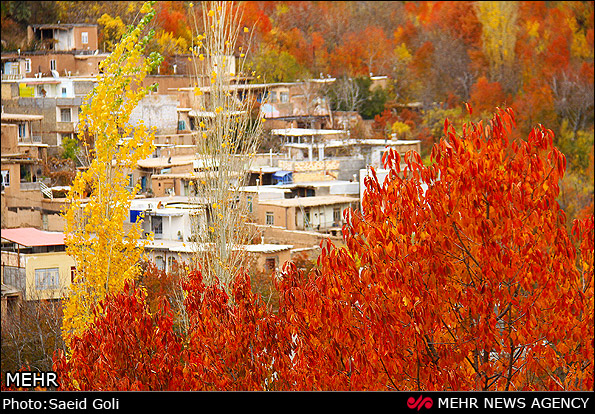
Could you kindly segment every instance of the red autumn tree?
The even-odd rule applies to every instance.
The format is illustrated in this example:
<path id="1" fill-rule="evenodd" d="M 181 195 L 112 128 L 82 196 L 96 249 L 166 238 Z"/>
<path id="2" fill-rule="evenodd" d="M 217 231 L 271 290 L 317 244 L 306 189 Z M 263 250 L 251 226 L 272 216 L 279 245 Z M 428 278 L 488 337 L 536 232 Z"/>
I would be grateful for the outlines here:
<path id="1" fill-rule="evenodd" d="M 165 32 L 169 33 L 175 37 L 180 37 L 185 39 L 189 42 L 192 35 L 190 28 L 189 20 L 186 12 L 181 2 L 168 1 L 157 2 L 157 11 L 156 22 L 158 27 Z"/>
<path id="2" fill-rule="evenodd" d="M 158 309 L 151 311 L 144 288 L 129 284 L 123 292 L 109 296 L 101 305 L 105 313 L 81 336 L 73 339 L 72 353 L 67 356 L 63 353 L 55 355 L 54 370 L 59 374 L 60 390 L 263 390 L 279 388 L 273 380 L 275 367 L 283 360 L 274 356 L 283 354 L 279 350 L 286 346 L 284 341 L 277 341 L 275 315 L 269 312 L 257 295 L 251 293 L 250 280 L 244 275 L 239 277 L 233 287 L 231 301 L 221 284 L 205 285 L 200 272 L 191 271 L 183 284 L 187 296 L 184 302 L 187 321 L 184 329 L 176 328 L 168 300 L 164 296 Z"/>
<path id="3" fill-rule="evenodd" d="M 59 374 L 60 390 L 100 391 L 105 390 L 170 390 L 182 375 L 179 363 L 182 343 L 173 330 L 173 319 L 167 300 L 163 300 L 158 312 L 150 313 L 144 292 L 136 287 L 130 281 L 122 292 L 109 295 L 100 305 L 103 309 L 103 314 L 95 319 L 95 323 L 80 336 L 73 339 L 70 356 L 60 352 L 54 357 L 54 370 Z"/>
<path id="4" fill-rule="evenodd" d="M 501 84 L 497 81 L 491 82 L 485 77 L 481 76 L 472 87 L 470 99 L 472 107 L 480 114 L 485 114 L 490 113 L 497 107 L 506 104 L 507 97 Z"/>
<path id="5" fill-rule="evenodd" d="M 294 268 L 289 267 L 281 286 L 283 327 L 294 336 L 296 360 L 291 373 L 298 389 L 496 390 L 593 389 L 593 218 L 576 224 L 575 231 L 582 246 L 578 254 L 564 226 L 564 213 L 557 204 L 558 183 L 565 171 L 565 157 L 552 145 L 552 132 L 542 128 L 534 129 L 526 141 L 508 141 L 514 122 L 510 111 L 501 111 L 488 123 L 466 125 L 458 136 L 447 122 L 444 139 L 432 149 L 433 165 L 425 168 L 416 152 L 405 156 L 407 168 L 401 172 L 399 155 L 392 152 L 385 157 L 390 178 L 381 184 L 372 171 L 363 201 L 363 214 L 352 213 L 343 232 L 347 248 L 325 247 L 314 278 L 301 284 Z"/>
<path id="6" fill-rule="evenodd" d="M 206 287 L 199 272 L 192 272 L 186 284 L 188 294 L 186 305 L 189 321 L 189 326 L 186 338 L 187 346 L 182 356 L 184 367 L 179 387 L 186 390 L 273 390 L 277 388 L 273 381 L 275 368 L 279 360 L 275 361 L 276 356 L 280 354 L 277 350 L 285 346 L 283 341 L 277 342 L 276 328 L 277 324 L 275 315 L 269 312 L 257 295 L 252 293 L 249 277 L 245 274 L 240 275 L 234 283 L 231 300 L 220 286 Z"/>
<path id="7" fill-rule="evenodd" d="M 360 212 L 349 212 L 343 232 L 346 247 L 338 248 L 326 241 L 316 267 L 306 277 L 290 262 L 278 282 L 280 310 L 271 313 L 251 292 L 249 279 L 241 276 L 234 285 L 231 299 L 219 286 L 205 286 L 198 272 L 191 272 L 185 286 L 188 330 L 174 334 L 171 314 L 166 310 L 152 314 L 136 289 L 109 298 L 103 313 L 82 337 L 74 339 L 70 358 L 57 358 L 55 367 L 65 388 L 82 389 L 319 390 L 585 390 L 593 389 L 593 216 L 575 223 L 570 235 L 565 228 L 565 217 L 556 200 L 566 165 L 565 157 L 553 146 L 553 132 L 542 127 L 533 129 L 526 140 L 510 140 L 514 124 L 512 110 L 499 110 L 491 121 L 466 124 L 458 134 L 446 120 L 443 139 L 433 147 L 431 166 L 424 166 L 417 152 L 407 153 L 402 170 L 399 153 L 388 151 L 383 160 L 390 174 L 381 183 L 372 169 Z"/>

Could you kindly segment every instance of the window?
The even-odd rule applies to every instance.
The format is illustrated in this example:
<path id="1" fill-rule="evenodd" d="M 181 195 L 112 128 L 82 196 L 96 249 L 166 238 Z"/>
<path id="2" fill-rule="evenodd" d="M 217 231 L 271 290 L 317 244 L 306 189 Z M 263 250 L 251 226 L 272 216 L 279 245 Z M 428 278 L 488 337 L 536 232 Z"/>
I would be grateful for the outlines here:
<path id="1" fill-rule="evenodd" d="M 167 260 L 168 264 L 168 268 L 167 271 L 171 273 L 176 273 L 178 270 L 178 265 L 177 261 L 174 257 L 170 256 Z"/>
<path id="2" fill-rule="evenodd" d="M 71 108 L 60 108 L 60 121 L 63 122 L 71 122 Z"/>
<path id="3" fill-rule="evenodd" d="M 26 134 L 26 125 L 25 123 L 22 123 L 18 124 L 18 135 L 19 139 L 25 138 Z"/>
<path id="4" fill-rule="evenodd" d="M 59 133 L 58 136 L 57 144 L 58 146 L 62 146 L 63 143 L 66 142 L 72 138 L 72 134 L 70 133 Z"/>
<path id="5" fill-rule="evenodd" d="M 277 92 L 275 91 L 271 91 L 269 95 L 269 102 L 272 103 L 276 103 L 277 101 Z"/>
<path id="6" fill-rule="evenodd" d="M 10 174 L 8 170 L 3 170 L 1 171 L 2 181 L 2 188 L 10 186 Z"/>
<path id="7" fill-rule="evenodd" d="M 335 224 L 337 224 L 341 222 L 341 208 L 334 208 L 333 211 L 333 220 Z"/>
<path id="8" fill-rule="evenodd" d="M 26 73 L 30 73 L 31 71 L 31 59 L 25 59 L 25 71 Z"/>
<path id="9" fill-rule="evenodd" d="M 274 258 L 266 258 L 265 265 L 265 270 L 268 271 L 274 271 L 276 268 L 276 259 Z"/>
<path id="10" fill-rule="evenodd" d="M 82 44 L 88 44 L 88 32 L 81 32 L 81 40 Z"/>
<path id="11" fill-rule="evenodd" d="M 304 225 L 307 229 L 310 225 L 311 219 L 310 213 L 310 210 L 308 209 L 306 209 L 304 215 Z"/>
<path id="12" fill-rule="evenodd" d="M 51 59 L 50 62 L 50 70 L 56 70 L 56 61 L 55 59 Z"/>
<path id="13" fill-rule="evenodd" d="M 274 225 L 274 213 L 272 212 L 266 212 L 266 224 L 269 225 Z"/>
<path id="14" fill-rule="evenodd" d="M 153 216 L 152 219 L 152 230 L 156 238 L 161 238 L 163 232 L 163 228 L 162 217 L 160 216 Z"/>
<path id="15" fill-rule="evenodd" d="M 156 256 L 156 261 L 155 259 L 156 267 L 160 270 L 165 270 L 165 261 L 163 257 L 161 256 Z"/>
<path id="16" fill-rule="evenodd" d="M 253 211 L 253 197 L 251 196 L 247 196 L 247 204 L 248 210 L 251 214 Z"/>
<path id="17" fill-rule="evenodd" d="M 280 102 L 283 103 L 287 103 L 289 100 L 289 92 L 280 92 Z"/>
<path id="18" fill-rule="evenodd" d="M 67 95 L 67 88 L 63 87 L 62 86 L 61 91 L 62 97 L 66 97 Z"/>
<path id="19" fill-rule="evenodd" d="M 35 283 L 36 289 L 40 290 L 55 289 L 59 288 L 59 268 L 47 268 L 43 269 L 35 269 Z"/>
<path id="20" fill-rule="evenodd" d="M 73 266 L 71 268 L 71 283 L 75 283 L 76 277 L 76 268 L 77 267 Z"/>
<path id="21" fill-rule="evenodd" d="M 182 131 L 186 130 L 185 120 L 184 122 L 184 120 L 180 120 L 178 123 L 178 130 Z"/>
<path id="22" fill-rule="evenodd" d="M 10 68 L 10 74 L 14 75 L 18 75 L 19 73 L 19 63 L 17 62 L 15 62 L 11 64 L 9 62 Z"/>
<path id="23" fill-rule="evenodd" d="M 4 276 L 4 283 L 11 285 L 15 287 L 20 290 L 24 291 L 26 282 L 26 269 L 21 267 L 7 266 L 3 264 Z"/>

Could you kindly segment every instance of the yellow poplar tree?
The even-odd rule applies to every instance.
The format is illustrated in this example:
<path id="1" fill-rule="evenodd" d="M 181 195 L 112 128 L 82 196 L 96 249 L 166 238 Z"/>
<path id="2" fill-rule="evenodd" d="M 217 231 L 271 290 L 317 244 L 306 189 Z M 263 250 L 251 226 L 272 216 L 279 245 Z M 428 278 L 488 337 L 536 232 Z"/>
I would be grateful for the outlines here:
<path id="1" fill-rule="evenodd" d="M 97 84 L 87 97 L 80 114 L 79 138 L 84 136 L 94 141 L 94 148 L 90 149 L 93 159 L 88 169 L 77 175 L 69 194 L 69 208 L 65 211 L 67 252 L 72 256 L 76 264 L 75 279 L 64 305 L 63 334 L 67 347 L 73 337 L 80 334 L 93 322 L 94 310 L 102 310 L 96 307 L 106 295 L 121 290 L 126 281 L 136 278 L 140 271 L 139 264 L 144 246 L 140 238 L 140 221 L 130 227 L 124 225 L 131 201 L 139 190 L 138 184 L 130 192 L 128 173 L 136 164 L 138 160 L 146 158 L 154 149 L 153 143 L 154 129 L 147 128 L 142 122 L 134 126 L 129 123 L 131 113 L 138 103 L 150 90 L 141 84 L 146 75 L 161 62 L 161 55 L 154 53 L 145 58 L 143 53 L 147 43 L 153 35 L 152 31 L 147 32 L 147 25 L 154 16 L 153 1 L 143 4 L 141 11 L 144 16 L 136 27 L 130 26 L 111 54 L 100 65 L 101 75 L 97 77 Z"/>
<path id="2" fill-rule="evenodd" d="M 481 1 L 474 3 L 476 8 L 476 14 L 482 25 L 482 32 L 483 50 L 489 62 L 491 75 L 491 79 L 499 81 L 504 74 L 504 69 L 510 69 L 515 58 L 515 48 L 518 28 L 517 24 L 519 3 L 512 1 Z"/>

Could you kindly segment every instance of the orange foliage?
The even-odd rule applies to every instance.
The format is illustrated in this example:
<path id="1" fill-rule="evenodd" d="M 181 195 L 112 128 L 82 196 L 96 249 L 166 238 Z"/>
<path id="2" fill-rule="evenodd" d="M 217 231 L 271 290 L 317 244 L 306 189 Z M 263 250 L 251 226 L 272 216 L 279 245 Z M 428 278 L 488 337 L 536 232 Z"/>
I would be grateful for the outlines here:
<path id="1" fill-rule="evenodd" d="M 438 1 L 436 2 L 423 2 L 418 15 L 420 20 L 426 28 L 431 28 L 435 27 L 453 34 L 462 39 L 470 46 L 481 47 L 481 24 L 478 20 L 473 8 L 467 1 L 456 1 L 448 2 Z"/>
<path id="2" fill-rule="evenodd" d="M 531 78 L 523 91 L 516 96 L 513 106 L 515 109 L 515 113 L 519 114 L 517 119 L 517 123 L 522 131 L 529 131 L 538 123 L 550 125 L 555 122 L 554 99 L 550 85 L 542 79 L 536 78 Z"/>
<path id="3" fill-rule="evenodd" d="M 181 37 L 189 40 L 190 38 L 189 24 L 188 17 L 183 7 L 182 2 L 172 1 L 161 1 L 156 3 L 156 23 L 163 31 L 171 33 L 175 37 Z"/>
<path id="4" fill-rule="evenodd" d="M 498 82 L 490 82 L 487 78 L 482 76 L 476 82 L 472 87 L 470 99 L 471 106 L 479 113 L 490 113 L 494 111 L 496 107 L 503 106 L 506 104 L 507 97 L 500 83 Z"/>

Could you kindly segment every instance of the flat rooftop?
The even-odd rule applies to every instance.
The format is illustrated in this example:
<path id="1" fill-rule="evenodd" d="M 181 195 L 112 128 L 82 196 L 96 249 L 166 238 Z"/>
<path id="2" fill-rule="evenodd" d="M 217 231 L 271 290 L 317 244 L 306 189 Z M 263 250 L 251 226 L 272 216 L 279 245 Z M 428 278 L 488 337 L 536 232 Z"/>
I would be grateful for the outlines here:
<path id="1" fill-rule="evenodd" d="M 297 198 L 274 200 L 264 200 L 259 203 L 261 205 L 269 205 L 283 207 L 310 207 L 328 205 L 341 204 L 359 202 L 359 198 L 335 195 L 330 195 L 328 196 L 298 197 Z"/>

